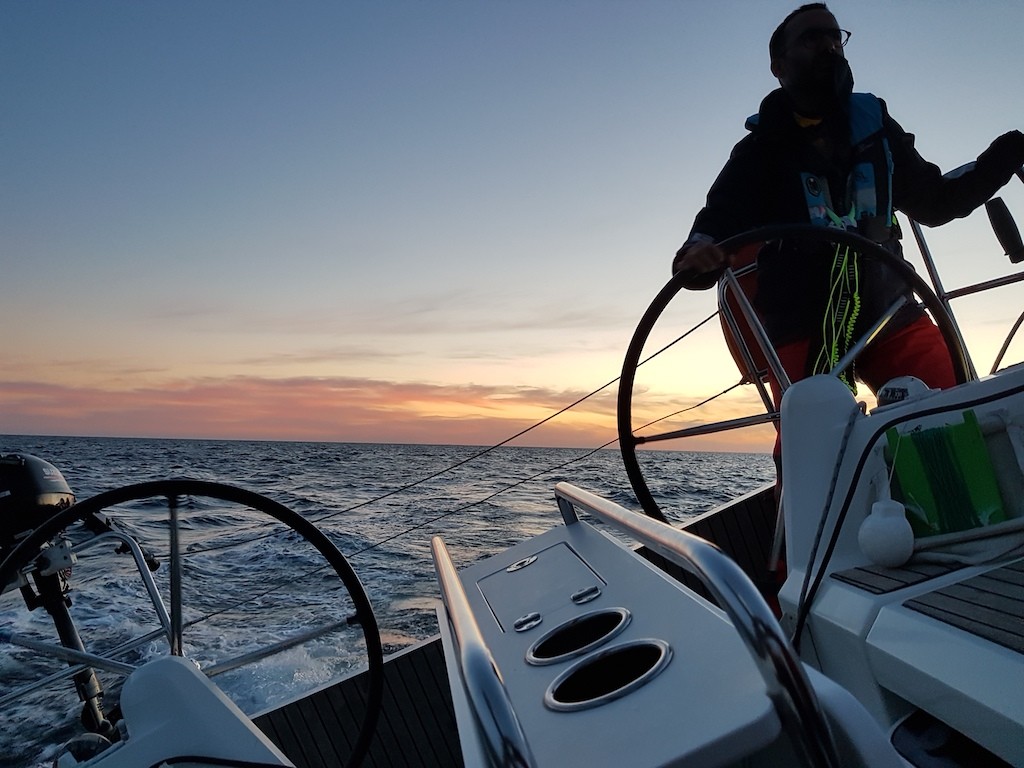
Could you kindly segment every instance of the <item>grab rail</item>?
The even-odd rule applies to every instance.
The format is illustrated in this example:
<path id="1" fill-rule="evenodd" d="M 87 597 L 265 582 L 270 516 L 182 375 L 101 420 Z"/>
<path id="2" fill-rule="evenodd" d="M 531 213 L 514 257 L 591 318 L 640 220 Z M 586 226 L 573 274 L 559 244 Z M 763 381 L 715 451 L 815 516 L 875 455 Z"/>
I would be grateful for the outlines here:
<path id="1" fill-rule="evenodd" d="M 724 316 L 734 338 L 744 357 L 744 362 L 748 368 L 747 375 L 757 387 L 768 410 L 774 410 L 771 399 L 764 387 L 736 318 L 726 299 L 730 294 L 736 303 L 762 354 L 771 371 L 783 392 L 792 384 L 763 326 L 746 293 L 737 280 L 748 273 L 756 271 L 756 262 L 735 271 L 731 268 L 727 268 L 719 282 L 718 295 L 719 312 Z"/>
<path id="2" fill-rule="evenodd" d="M 535 762 L 499 671 L 478 627 L 455 567 L 441 537 L 435 535 L 431 541 L 431 549 L 442 597 L 458 652 L 463 681 L 472 704 L 472 709 L 482 731 L 491 764 L 504 767 L 525 768 L 534 766 Z"/>
<path id="3" fill-rule="evenodd" d="M 576 519 L 575 506 L 582 508 L 595 517 L 628 533 L 654 551 L 677 564 L 699 578 L 728 616 L 751 654 L 766 684 L 768 696 L 787 731 L 798 734 L 793 743 L 808 766 L 839 766 L 839 759 L 832 733 L 798 656 L 759 592 L 739 566 L 707 541 L 649 517 L 626 509 L 619 505 L 567 483 L 556 484 L 555 493 L 563 518 L 568 523 Z"/>
<path id="4" fill-rule="evenodd" d="M 923 262 L 929 275 L 932 285 L 937 296 L 952 320 L 954 330 L 964 351 L 967 363 L 973 379 L 977 379 L 977 371 L 967 349 L 965 340 L 954 315 L 950 301 L 952 296 L 946 292 L 939 275 L 933 256 L 924 236 L 922 226 L 915 220 L 909 218 L 910 226 Z"/>

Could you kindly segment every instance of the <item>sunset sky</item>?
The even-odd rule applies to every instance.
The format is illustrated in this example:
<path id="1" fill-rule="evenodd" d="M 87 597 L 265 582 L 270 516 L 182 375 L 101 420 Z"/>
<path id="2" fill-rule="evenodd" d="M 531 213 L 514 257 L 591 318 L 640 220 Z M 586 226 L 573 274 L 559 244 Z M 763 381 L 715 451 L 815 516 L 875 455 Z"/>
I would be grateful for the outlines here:
<path id="1" fill-rule="evenodd" d="M 7 0 L 0 4 L 0 433 L 490 444 L 503 440 L 616 378 L 635 323 L 669 276 L 669 265 L 710 185 L 764 94 L 776 85 L 767 67 L 770 30 L 799 2 L 718 0 L 431 0 L 92 2 Z M 949 170 L 975 158 L 1000 133 L 1024 126 L 1024 4 L 1016 0 L 841 0 L 829 5 L 853 36 L 847 50 L 859 89 L 880 94 L 926 158 Z M 711 324 L 644 379 L 637 407 L 649 419 L 684 408 L 734 384 L 739 375 L 723 355 L 718 330 Z M 948 289 L 1010 270 L 981 213 L 928 234 Z M 956 304 L 979 369 L 986 369 L 1022 305 L 1020 288 Z M 581 408 L 518 440 L 530 445 L 597 446 L 615 438 L 613 385 Z M 676 336 L 714 311 L 711 292 L 682 295 L 662 334 Z M 731 436 L 678 447 L 770 450 L 771 433 Z M 1001 194 L 1024 224 L 1024 186 L 1015 180 Z M 717 413 L 731 416 L 755 397 L 746 387 Z"/>

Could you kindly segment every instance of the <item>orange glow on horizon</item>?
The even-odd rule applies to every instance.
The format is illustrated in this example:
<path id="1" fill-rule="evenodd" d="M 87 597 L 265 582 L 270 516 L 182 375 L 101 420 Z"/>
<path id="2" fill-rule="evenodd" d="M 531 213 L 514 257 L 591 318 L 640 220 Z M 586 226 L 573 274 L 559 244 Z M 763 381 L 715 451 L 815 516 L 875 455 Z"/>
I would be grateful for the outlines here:
<path id="1" fill-rule="evenodd" d="M 615 389 L 602 391 L 566 413 L 552 416 L 587 393 L 536 387 L 505 388 L 477 385 L 441 385 L 364 379 L 299 377 L 286 379 L 234 378 L 184 380 L 127 391 L 32 382 L 0 382 L 0 433 L 99 436 L 494 445 L 528 429 L 514 444 L 555 447 L 597 447 L 616 440 Z M 658 444 L 657 449 L 768 452 L 774 437 L 770 427 Z M 663 394 L 644 403 L 644 413 L 663 407 L 661 415 L 680 409 L 683 398 Z M 678 429 L 683 422 L 679 420 L 656 425 L 655 431 Z M 732 418 L 730 404 L 706 419 Z M 644 423 L 637 412 L 633 424 Z"/>

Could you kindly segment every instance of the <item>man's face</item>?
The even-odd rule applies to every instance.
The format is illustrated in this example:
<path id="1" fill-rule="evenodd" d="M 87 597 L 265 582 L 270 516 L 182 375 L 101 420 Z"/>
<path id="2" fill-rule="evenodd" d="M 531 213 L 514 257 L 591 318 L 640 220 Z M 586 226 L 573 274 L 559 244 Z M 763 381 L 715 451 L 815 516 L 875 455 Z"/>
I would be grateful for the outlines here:
<path id="1" fill-rule="evenodd" d="M 810 10 L 795 16 L 785 28 L 783 55 L 772 62 L 772 70 L 784 88 L 803 109 L 821 114 L 832 108 L 845 91 L 852 89 L 852 78 L 843 51 L 843 35 L 833 15 L 825 10 Z"/>

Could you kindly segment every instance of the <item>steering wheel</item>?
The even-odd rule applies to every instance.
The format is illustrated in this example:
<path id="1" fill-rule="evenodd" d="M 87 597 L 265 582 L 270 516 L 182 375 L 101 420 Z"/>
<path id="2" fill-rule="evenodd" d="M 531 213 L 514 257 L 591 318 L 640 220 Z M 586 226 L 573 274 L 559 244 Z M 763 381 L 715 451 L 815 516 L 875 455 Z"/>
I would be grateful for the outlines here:
<path id="1" fill-rule="evenodd" d="M 140 638 L 143 642 L 166 637 L 171 655 L 184 655 L 183 638 L 186 622 L 182 586 L 188 575 L 199 580 L 198 569 L 181 550 L 180 539 L 195 528 L 190 520 L 179 522 L 179 513 L 204 498 L 240 505 L 270 516 L 296 533 L 320 553 L 347 591 L 355 609 L 354 617 L 340 620 L 326 629 L 334 630 L 348 623 L 358 623 L 361 628 L 368 658 L 368 686 L 365 711 L 357 738 L 345 765 L 350 768 L 360 765 L 367 753 L 380 714 L 383 689 L 383 654 L 380 634 L 370 601 L 359 579 L 345 557 L 326 535 L 307 519 L 280 503 L 259 494 L 221 483 L 184 479 L 140 483 L 112 490 L 82 501 L 54 515 L 30 533 L 0 565 L 0 585 L 8 583 L 53 551 L 43 547 L 68 527 L 115 505 L 162 497 L 167 507 L 166 528 L 169 539 L 168 551 L 170 610 L 166 611 L 158 595 L 154 603 L 162 629 Z M 128 666 L 123 659 L 125 652 L 143 643 L 119 643 L 114 651 L 102 652 L 92 651 L 91 666 L 126 673 Z M 262 658 L 259 654 L 247 653 L 226 662 L 218 661 L 206 672 L 213 675 L 219 669 L 232 669 Z M 309 631 L 297 638 L 270 643 L 278 650 L 289 648 L 310 637 Z M 58 645 L 32 649 L 37 652 L 68 661 Z M 267 585 L 246 581 L 246 587 L 265 594 Z M 154 502 L 150 502 L 146 510 L 151 512 Z M 198 514 L 210 514 L 208 508 Z M 208 556 L 212 565 L 216 558 Z M 201 610 L 210 610 L 205 603 Z"/>
<path id="2" fill-rule="evenodd" d="M 880 260 L 901 278 L 931 314 L 941 333 L 952 360 L 957 384 L 971 379 L 968 358 L 952 316 L 930 287 L 914 270 L 910 264 L 871 241 L 853 232 L 804 224 L 763 227 L 724 240 L 718 245 L 729 254 L 752 244 L 793 238 L 852 247 L 861 256 Z M 649 335 L 667 306 L 683 287 L 684 274 L 677 272 L 657 295 L 640 320 L 625 355 L 620 380 L 617 405 L 618 438 L 626 472 L 637 499 L 646 515 L 667 523 L 667 519 L 651 493 L 638 461 L 636 447 L 644 443 L 671 439 L 671 433 L 636 436 L 633 431 L 632 416 L 633 390 L 636 371 Z"/>

